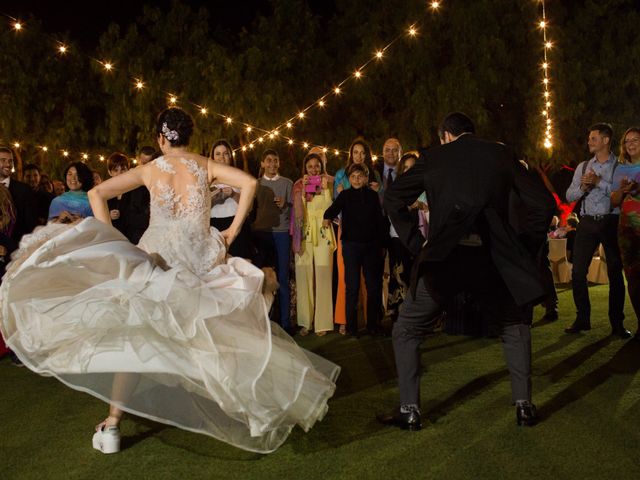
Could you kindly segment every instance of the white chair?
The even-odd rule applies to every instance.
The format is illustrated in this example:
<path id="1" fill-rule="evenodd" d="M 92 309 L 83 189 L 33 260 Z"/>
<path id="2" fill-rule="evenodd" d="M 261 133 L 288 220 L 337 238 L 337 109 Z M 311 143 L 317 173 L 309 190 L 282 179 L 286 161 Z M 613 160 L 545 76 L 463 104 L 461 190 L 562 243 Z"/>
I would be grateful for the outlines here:
<path id="1" fill-rule="evenodd" d="M 571 275 L 572 265 L 568 262 L 566 254 L 566 247 L 567 241 L 566 237 L 561 239 L 549 239 L 549 253 L 548 257 L 550 261 L 552 269 L 555 284 L 556 283 L 569 283 L 571 280 Z"/>

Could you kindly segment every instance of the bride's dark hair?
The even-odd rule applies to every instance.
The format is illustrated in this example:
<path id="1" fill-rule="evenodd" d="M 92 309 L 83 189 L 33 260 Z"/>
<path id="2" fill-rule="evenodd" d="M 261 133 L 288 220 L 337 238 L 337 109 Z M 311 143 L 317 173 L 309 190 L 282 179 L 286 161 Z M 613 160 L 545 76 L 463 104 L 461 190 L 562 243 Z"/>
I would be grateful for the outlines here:
<path id="1" fill-rule="evenodd" d="M 186 112 L 180 108 L 172 107 L 166 109 L 159 114 L 156 125 L 156 131 L 158 135 L 162 135 L 169 141 L 172 146 L 187 146 L 194 129 L 194 122 L 192 117 Z"/>

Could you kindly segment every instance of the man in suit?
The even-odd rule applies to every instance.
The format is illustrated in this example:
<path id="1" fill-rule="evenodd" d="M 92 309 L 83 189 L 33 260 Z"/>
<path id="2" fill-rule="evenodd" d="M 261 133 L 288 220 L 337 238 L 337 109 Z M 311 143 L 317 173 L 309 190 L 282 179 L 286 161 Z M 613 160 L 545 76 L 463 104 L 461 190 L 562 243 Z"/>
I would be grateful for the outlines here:
<path id="1" fill-rule="evenodd" d="M 14 165 L 13 153 L 11 149 L 0 145 L 0 182 L 6 186 L 11 194 L 16 212 L 16 221 L 10 238 L 18 245 L 23 235 L 31 232 L 36 227 L 36 216 L 35 199 L 30 187 L 26 184 L 11 178 Z"/>
<path id="2" fill-rule="evenodd" d="M 504 145 L 475 138 L 473 122 L 464 114 L 458 112 L 447 115 L 439 130 L 442 145 L 421 153 L 421 157 L 412 169 L 397 178 L 385 194 L 384 206 L 402 241 L 418 258 L 412 273 L 412 284 L 393 329 L 393 344 L 399 380 L 400 407 L 389 414 L 377 415 L 380 422 L 410 430 L 421 429 L 420 398 L 420 346 L 442 307 L 459 291 L 469 291 L 493 320 L 499 322 L 505 357 L 511 377 L 512 396 L 519 425 L 534 425 L 537 421 L 536 408 L 531 402 L 531 336 L 524 309 L 544 295 L 533 259 L 509 223 L 509 196 L 513 189 L 530 209 L 528 224 L 532 231 L 545 233 L 556 206 L 553 198 L 546 189 L 527 180 L 522 166 Z M 423 191 L 426 191 L 430 212 L 430 227 L 426 243 L 407 209 Z"/>

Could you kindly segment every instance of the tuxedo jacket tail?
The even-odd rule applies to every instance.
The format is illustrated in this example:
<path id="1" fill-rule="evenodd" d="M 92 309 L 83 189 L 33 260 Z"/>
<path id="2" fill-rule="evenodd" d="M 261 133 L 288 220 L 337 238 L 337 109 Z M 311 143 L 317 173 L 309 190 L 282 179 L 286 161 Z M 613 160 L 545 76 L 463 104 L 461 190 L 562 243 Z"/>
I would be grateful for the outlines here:
<path id="1" fill-rule="evenodd" d="M 480 139 L 467 133 L 453 142 L 423 151 L 415 166 L 397 179 L 385 194 L 384 206 L 400 238 L 410 250 L 418 255 L 412 278 L 413 288 L 417 279 L 443 266 L 455 248 L 470 234 L 477 234 L 490 253 L 492 261 L 517 304 L 521 306 L 540 299 L 544 294 L 533 259 L 509 223 L 509 196 L 514 191 L 528 208 L 528 228 L 545 232 L 555 209 L 554 199 L 541 183 L 531 182 L 524 168 L 505 145 Z M 426 243 L 406 206 L 412 204 L 423 191 L 426 192 L 430 214 L 428 239 Z"/>

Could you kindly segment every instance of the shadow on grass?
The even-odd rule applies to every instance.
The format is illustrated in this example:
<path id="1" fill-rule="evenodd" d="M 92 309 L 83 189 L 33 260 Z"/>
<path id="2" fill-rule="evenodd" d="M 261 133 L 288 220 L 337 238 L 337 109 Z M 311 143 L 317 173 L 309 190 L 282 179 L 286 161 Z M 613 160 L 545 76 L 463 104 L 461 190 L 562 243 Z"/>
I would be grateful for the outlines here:
<path id="1" fill-rule="evenodd" d="M 628 385 L 632 381 L 633 375 L 640 370 L 640 346 L 633 342 L 626 342 L 613 356 L 610 360 L 583 377 L 575 381 L 558 393 L 541 407 L 539 410 L 542 417 L 547 418 L 558 412 L 572 403 L 589 394 L 616 374 L 624 374 L 629 375 L 629 380 L 624 384 Z M 600 348 L 611 341 L 608 337 L 586 348 Z M 619 393 L 615 397 L 620 398 L 624 386 Z"/>
<path id="2" fill-rule="evenodd" d="M 339 359 L 327 354 L 326 349 L 320 348 L 314 349 L 314 353 L 319 354 L 337 363 L 343 368 L 337 383 L 336 398 L 347 396 L 372 387 L 393 383 L 394 388 L 397 376 L 392 342 L 390 338 L 365 338 L 357 340 L 348 340 L 351 345 L 351 350 L 347 352 L 343 351 L 343 358 Z M 431 336 L 420 350 L 421 355 L 432 354 L 424 367 L 430 367 L 439 363 L 445 362 L 452 358 L 463 355 L 494 345 L 494 341 L 481 338 L 467 337 L 430 346 Z"/>
<path id="3" fill-rule="evenodd" d="M 498 382 L 509 376 L 509 371 L 505 368 L 503 369 L 488 373 L 474 379 L 456 390 L 442 400 L 435 400 L 431 402 L 427 402 L 425 409 L 428 419 L 434 423 L 449 413 L 458 405 L 475 397 Z"/>
<path id="4" fill-rule="evenodd" d="M 558 381 L 563 377 L 578 368 L 590 358 L 594 356 L 602 349 L 611 343 L 611 337 L 606 337 L 586 346 L 564 359 L 554 366 L 540 375 L 550 376 L 550 380 L 553 384 Z"/>

